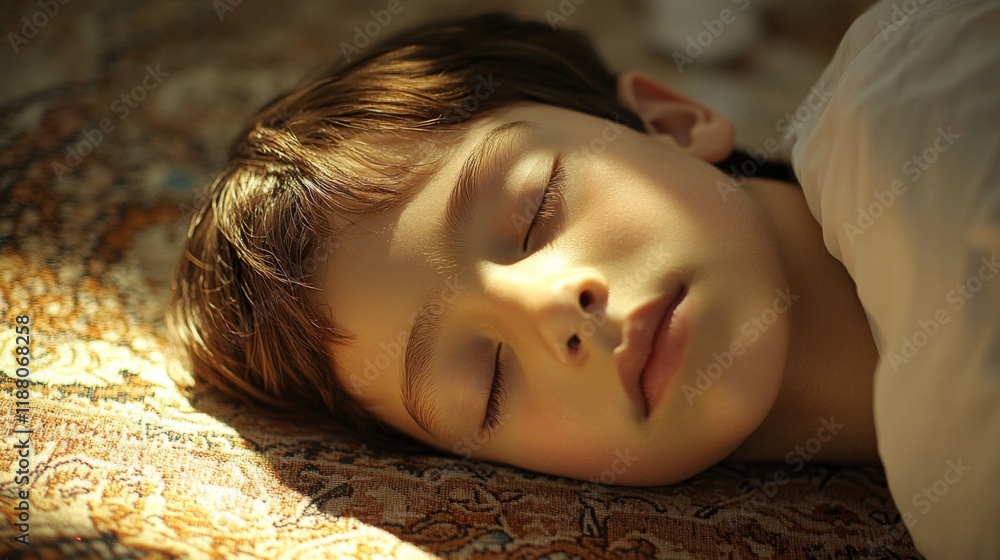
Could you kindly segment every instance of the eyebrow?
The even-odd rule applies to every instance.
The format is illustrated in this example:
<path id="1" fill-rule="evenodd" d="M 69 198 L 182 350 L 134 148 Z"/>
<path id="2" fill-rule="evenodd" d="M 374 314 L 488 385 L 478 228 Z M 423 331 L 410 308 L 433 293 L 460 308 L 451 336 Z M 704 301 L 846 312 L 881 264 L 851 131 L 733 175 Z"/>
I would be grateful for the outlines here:
<path id="1" fill-rule="evenodd" d="M 511 157 L 513 139 L 534 127 L 532 122 L 515 121 L 495 127 L 474 147 L 460 169 L 459 175 L 446 203 L 443 220 L 440 225 L 444 235 L 434 242 L 435 250 L 430 258 L 440 271 L 455 271 L 456 253 L 463 247 L 469 226 L 484 193 L 491 183 L 487 179 L 496 176 Z M 404 406 L 410 416 L 425 432 L 438 439 L 437 411 L 430 399 L 431 361 L 441 329 L 444 291 L 431 288 L 420 297 L 420 308 L 414 317 L 405 352 L 401 394 Z"/>

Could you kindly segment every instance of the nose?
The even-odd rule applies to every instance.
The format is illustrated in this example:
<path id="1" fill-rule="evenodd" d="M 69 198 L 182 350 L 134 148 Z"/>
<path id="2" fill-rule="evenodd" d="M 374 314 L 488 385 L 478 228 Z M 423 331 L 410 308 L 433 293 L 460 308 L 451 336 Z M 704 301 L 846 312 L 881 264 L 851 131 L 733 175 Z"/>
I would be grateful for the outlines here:
<path id="1" fill-rule="evenodd" d="M 608 295 L 608 285 L 604 277 L 595 271 L 589 270 L 564 270 L 547 274 L 526 274 L 522 271 L 509 271 L 495 276 L 493 284 L 497 300 L 497 312 L 502 316 L 502 322 L 515 332 L 521 334 L 528 333 L 540 340 L 547 351 L 560 362 L 569 365 L 578 364 L 585 359 L 595 342 L 594 337 L 606 320 L 606 310 Z"/>

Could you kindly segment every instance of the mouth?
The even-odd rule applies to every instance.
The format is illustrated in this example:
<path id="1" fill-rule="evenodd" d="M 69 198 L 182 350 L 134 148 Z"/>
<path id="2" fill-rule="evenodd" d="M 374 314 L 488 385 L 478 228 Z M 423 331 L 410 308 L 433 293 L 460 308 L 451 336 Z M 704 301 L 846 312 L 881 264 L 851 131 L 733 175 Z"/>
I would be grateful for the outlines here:
<path id="1" fill-rule="evenodd" d="M 642 305 L 629 314 L 624 326 L 623 341 L 614 351 L 614 361 L 620 378 L 627 394 L 641 416 L 648 417 L 659 401 L 671 379 L 675 377 L 680 364 L 686 339 L 686 330 L 678 319 L 677 308 L 687 295 L 687 289 L 682 284 L 676 291 Z"/>

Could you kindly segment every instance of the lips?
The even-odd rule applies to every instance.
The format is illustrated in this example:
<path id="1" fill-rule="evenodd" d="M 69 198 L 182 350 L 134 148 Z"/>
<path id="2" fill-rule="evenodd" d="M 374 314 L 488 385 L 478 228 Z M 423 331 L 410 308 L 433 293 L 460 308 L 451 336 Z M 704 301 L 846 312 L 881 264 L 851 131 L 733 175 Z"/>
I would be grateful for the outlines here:
<path id="1" fill-rule="evenodd" d="M 680 356 L 667 355 L 668 332 L 674 310 L 686 293 L 684 286 L 679 286 L 677 290 L 640 306 L 627 317 L 623 331 L 623 341 L 614 351 L 613 355 L 617 371 L 627 394 L 643 417 L 647 416 L 656 399 L 665 387 L 670 367 Z M 676 352 L 679 348 L 672 348 Z"/>

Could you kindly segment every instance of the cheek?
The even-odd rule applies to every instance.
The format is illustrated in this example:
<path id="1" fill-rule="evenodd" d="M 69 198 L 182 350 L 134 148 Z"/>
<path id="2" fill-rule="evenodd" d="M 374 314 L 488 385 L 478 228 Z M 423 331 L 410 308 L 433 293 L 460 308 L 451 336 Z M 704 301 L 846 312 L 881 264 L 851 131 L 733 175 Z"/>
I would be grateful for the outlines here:
<path id="1" fill-rule="evenodd" d="M 706 424 L 712 426 L 722 446 L 737 442 L 749 435 L 760 423 L 771 409 L 781 387 L 788 352 L 789 317 L 776 309 L 762 290 L 747 290 L 743 301 L 720 290 L 713 291 L 709 306 L 705 307 L 705 316 L 716 318 L 709 324 L 707 318 L 697 345 L 691 345 L 692 357 L 698 358 L 690 364 L 678 395 L 678 406 L 686 406 Z M 754 297 L 763 292 L 765 297 Z"/>
<path id="2" fill-rule="evenodd" d="M 574 420 L 566 421 L 557 415 L 543 415 L 515 434 L 516 445 L 504 449 L 492 457 L 484 457 L 533 471 L 606 484 L 638 485 L 644 486 L 676 483 L 694 475 L 715 463 L 715 448 L 707 448 L 703 441 L 687 446 L 665 445 L 662 438 L 650 433 L 640 435 L 634 427 L 630 430 L 622 426 L 616 430 L 608 427 L 616 420 L 607 413 L 593 412 L 585 414 L 577 412 Z"/>
<path id="3" fill-rule="evenodd" d="M 607 388 L 598 383 L 568 386 L 555 383 L 546 383 L 538 386 L 514 399 L 518 406 L 509 410 L 512 421 L 505 428 L 503 444 L 490 449 L 486 458 L 503 462 L 534 471 L 586 480 L 596 480 L 615 458 L 615 453 L 630 448 L 635 449 L 634 442 L 630 443 L 636 434 L 630 432 L 621 415 L 616 413 L 616 403 L 608 401 Z"/>
<path id="4" fill-rule="evenodd" d="M 724 175 L 708 164 L 662 154 L 647 160 L 640 156 L 651 147 L 641 144 L 634 147 L 638 155 L 628 157 L 618 153 L 581 164 L 581 176 L 571 202 L 573 224 L 585 225 L 581 238 L 586 238 L 588 248 L 607 247 L 611 253 L 618 255 L 633 253 L 647 248 L 652 244 L 662 245 L 668 252 L 692 258 L 721 244 L 730 242 L 751 216 L 745 197 L 722 196 L 716 184 L 724 179 Z"/>

